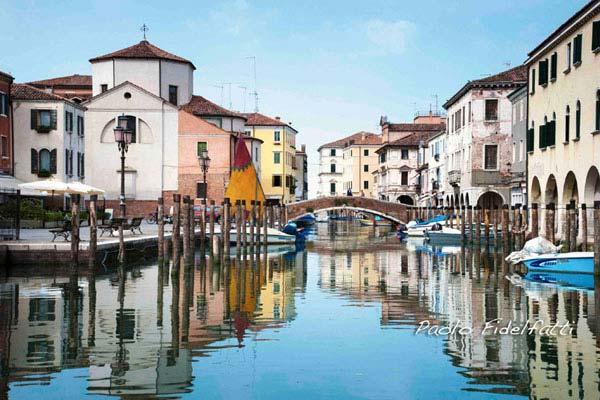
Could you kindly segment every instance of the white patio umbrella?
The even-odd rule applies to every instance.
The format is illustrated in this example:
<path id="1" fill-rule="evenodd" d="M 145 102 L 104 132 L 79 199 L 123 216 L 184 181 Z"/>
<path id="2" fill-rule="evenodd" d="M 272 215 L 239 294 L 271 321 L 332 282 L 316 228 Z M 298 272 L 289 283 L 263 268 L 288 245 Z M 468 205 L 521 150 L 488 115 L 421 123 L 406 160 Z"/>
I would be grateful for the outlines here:
<path id="1" fill-rule="evenodd" d="M 40 192 L 49 192 L 53 194 L 58 193 L 56 194 L 70 193 L 69 190 L 68 185 L 64 182 L 53 179 L 44 180 L 38 181 L 19 184 L 19 188 L 23 189 L 32 190 Z"/>
<path id="2" fill-rule="evenodd" d="M 89 195 L 102 195 L 106 192 L 104 190 L 88 185 L 84 184 L 80 182 L 74 182 L 72 183 L 68 183 L 67 186 L 69 190 L 68 194 L 69 193 Z"/>

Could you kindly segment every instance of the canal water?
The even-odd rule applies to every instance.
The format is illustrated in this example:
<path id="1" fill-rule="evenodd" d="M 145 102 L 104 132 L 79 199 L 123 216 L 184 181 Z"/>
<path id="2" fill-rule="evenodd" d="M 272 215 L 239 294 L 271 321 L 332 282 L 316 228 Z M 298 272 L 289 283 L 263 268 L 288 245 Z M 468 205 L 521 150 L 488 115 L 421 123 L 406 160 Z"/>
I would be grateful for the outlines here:
<path id="1" fill-rule="evenodd" d="M 148 263 L 75 275 L 47 270 L 10 270 L 0 280 L 0 398 L 23 399 L 60 399 L 105 397 L 238 399 L 313 398 L 358 399 L 404 399 L 505 398 L 509 395 L 536 398 L 598 398 L 600 394 L 600 320 L 594 290 L 528 282 L 513 276 L 502 255 L 452 247 L 431 247 L 414 240 L 403 244 L 384 228 L 362 227 L 351 220 L 319 225 L 304 250 L 277 248 L 265 256 L 220 261 L 198 257 L 193 267 Z M 492 327 L 523 326 L 527 321 L 566 325 L 568 333 L 546 335 L 539 330 L 510 335 L 483 329 L 487 323 Z M 447 329 L 416 333 L 427 324 Z"/>

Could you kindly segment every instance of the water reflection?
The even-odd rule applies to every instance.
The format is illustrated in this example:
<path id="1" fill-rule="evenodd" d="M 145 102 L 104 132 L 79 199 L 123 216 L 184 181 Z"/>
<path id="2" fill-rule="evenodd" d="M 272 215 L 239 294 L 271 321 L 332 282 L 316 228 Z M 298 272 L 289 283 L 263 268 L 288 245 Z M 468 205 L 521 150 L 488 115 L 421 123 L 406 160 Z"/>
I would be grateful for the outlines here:
<path id="1" fill-rule="evenodd" d="M 512 268 L 502 260 L 504 255 L 454 247 L 433 248 L 415 240 L 401 245 L 387 229 L 358 226 L 350 220 L 318 227 L 307 251 L 266 254 L 243 254 L 240 258 L 196 256 L 194 266 L 175 259 L 156 265 L 130 266 L 109 271 L 81 271 L 60 276 L 9 276 L 0 283 L 0 397 L 26 398 L 46 384 L 48 397 L 64 397 L 64 392 L 122 396 L 180 396 L 216 393 L 222 397 L 313 397 L 327 393 L 334 397 L 394 397 L 401 389 L 407 398 L 427 392 L 429 397 L 482 397 L 500 393 L 542 398 L 597 398 L 600 358 L 598 350 L 600 326 L 598 294 L 590 290 L 576 290 L 514 278 Z M 546 336 L 536 332 L 510 336 L 483 330 L 487 323 L 520 326 L 538 321 L 568 325 L 571 329 L 567 335 Z M 432 325 L 469 327 L 469 335 L 456 330 L 445 336 L 414 335 L 415 329 L 425 319 Z M 294 388 L 271 380 L 272 373 L 279 376 L 278 382 L 293 379 L 297 384 Z M 402 379 L 414 370 L 409 389 Z M 236 380 L 226 378 L 231 371 L 237 371 Z M 80 369 L 75 377 L 67 371 Z"/>

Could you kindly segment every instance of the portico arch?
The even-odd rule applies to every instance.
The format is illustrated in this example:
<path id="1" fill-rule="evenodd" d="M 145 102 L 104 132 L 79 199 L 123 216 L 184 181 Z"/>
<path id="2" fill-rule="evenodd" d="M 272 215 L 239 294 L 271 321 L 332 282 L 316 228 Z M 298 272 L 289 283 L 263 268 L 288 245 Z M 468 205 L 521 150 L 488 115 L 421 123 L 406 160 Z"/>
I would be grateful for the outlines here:
<path id="1" fill-rule="evenodd" d="M 563 193 L 562 200 L 563 204 L 568 204 L 573 199 L 577 204 L 579 201 L 578 187 L 577 180 L 574 173 L 571 170 L 566 176 L 563 188 Z"/>
<path id="2" fill-rule="evenodd" d="M 584 200 L 588 207 L 592 207 L 595 200 L 596 201 L 600 201 L 600 174 L 596 166 L 592 166 L 588 171 L 586 178 L 584 190 Z"/>

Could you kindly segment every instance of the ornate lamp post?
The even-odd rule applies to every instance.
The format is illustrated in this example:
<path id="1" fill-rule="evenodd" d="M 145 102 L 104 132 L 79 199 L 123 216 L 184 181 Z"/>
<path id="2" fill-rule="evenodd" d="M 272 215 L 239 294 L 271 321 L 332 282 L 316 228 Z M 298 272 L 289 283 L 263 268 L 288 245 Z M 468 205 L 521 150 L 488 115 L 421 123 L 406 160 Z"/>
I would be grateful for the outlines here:
<path id="1" fill-rule="evenodd" d="M 122 219 L 126 218 L 125 187 L 125 154 L 128 150 L 128 146 L 132 143 L 133 132 L 128 127 L 128 119 L 124 114 L 118 117 L 117 125 L 114 129 L 115 142 L 117 143 L 119 151 L 121 152 L 121 177 L 120 200 L 120 215 Z M 124 261 L 124 250 L 123 227 L 123 223 L 121 223 L 119 227 L 119 259 L 121 263 Z"/>
<path id="2" fill-rule="evenodd" d="M 208 155 L 208 151 L 203 149 L 198 157 L 199 164 L 203 174 L 204 194 L 204 204 L 206 205 L 207 194 L 208 190 L 206 176 L 208 170 L 210 166 L 210 159 Z"/>

